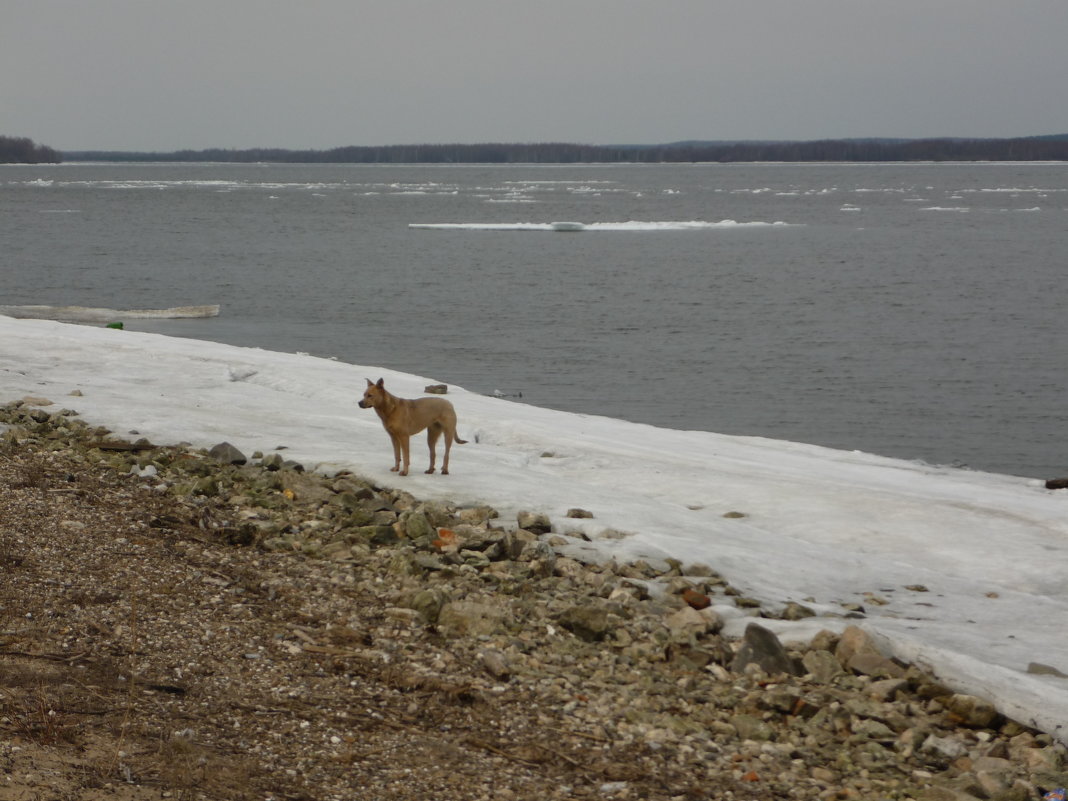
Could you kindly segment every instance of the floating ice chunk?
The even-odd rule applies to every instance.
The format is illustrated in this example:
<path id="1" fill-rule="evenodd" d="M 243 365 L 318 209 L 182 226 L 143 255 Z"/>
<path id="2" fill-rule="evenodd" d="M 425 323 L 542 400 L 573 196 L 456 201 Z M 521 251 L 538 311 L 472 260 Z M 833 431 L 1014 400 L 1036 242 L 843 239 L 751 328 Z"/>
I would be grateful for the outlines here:
<path id="1" fill-rule="evenodd" d="M 409 229 L 434 230 L 502 231 L 573 231 L 596 232 L 639 231 L 673 231 L 718 229 L 742 227 L 783 227 L 796 225 L 780 221 L 772 222 L 755 221 L 743 222 L 727 219 L 716 222 L 704 221 L 640 221 L 581 223 L 575 222 L 527 223 L 409 223 Z"/>
<path id="2" fill-rule="evenodd" d="M 0 315 L 23 319 L 46 319 L 64 322 L 105 322 L 124 319 L 160 319 L 203 318 L 219 316 L 220 308 L 219 304 L 175 307 L 163 309 L 131 309 L 123 310 L 78 306 L 24 305 L 0 305 Z"/>

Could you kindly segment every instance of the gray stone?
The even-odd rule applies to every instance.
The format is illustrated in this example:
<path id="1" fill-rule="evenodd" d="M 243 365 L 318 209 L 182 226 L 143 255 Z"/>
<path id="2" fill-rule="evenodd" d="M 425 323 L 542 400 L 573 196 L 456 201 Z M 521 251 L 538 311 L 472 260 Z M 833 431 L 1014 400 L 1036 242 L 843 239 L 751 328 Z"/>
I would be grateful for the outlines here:
<path id="1" fill-rule="evenodd" d="M 848 661 L 847 666 L 853 672 L 875 678 L 902 678 L 905 674 L 905 669 L 892 660 L 877 653 L 864 652 L 853 655 Z"/>
<path id="2" fill-rule="evenodd" d="M 683 642 L 692 640 L 708 632 L 711 628 L 710 621 L 702 615 L 700 611 L 686 606 L 665 617 L 664 623 L 670 632 L 674 640 Z"/>
<path id="3" fill-rule="evenodd" d="M 420 618 L 424 623 L 433 624 L 437 623 L 441 613 L 448 599 L 444 591 L 437 589 L 427 589 L 418 592 L 407 602 L 407 606 L 417 612 Z"/>
<path id="4" fill-rule="evenodd" d="M 527 511 L 520 511 L 517 516 L 517 520 L 519 528 L 538 534 L 550 533 L 552 529 L 551 523 L 547 515 L 538 513 L 534 513 Z"/>
<path id="5" fill-rule="evenodd" d="M 582 564 L 576 560 L 565 557 L 558 557 L 555 562 L 554 570 L 554 574 L 558 576 L 570 578 L 578 581 L 582 577 L 586 570 Z"/>
<path id="6" fill-rule="evenodd" d="M 247 458 L 242 452 L 229 442 L 222 442 L 212 447 L 209 451 L 209 455 L 213 458 L 225 464 L 242 465 L 247 464 Z"/>
<path id="7" fill-rule="evenodd" d="M 992 704 L 975 696 L 962 694 L 954 694 L 945 703 L 947 709 L 965 725 L 971 727 L 983 728 L 990 727 L 998 716 L 998 712 Z"/>
<path id="8" fill-rule="evenodd" d="M 389 525 L 369 525 L 359 527 L 353 530 L 353 534 L 358 538 L 375 545 L 388 545 L 397 542 L 399 538 L 393 526 Z"/>
<path id="9" fill-rule="evenodd" d="M 835 654 L 842 665 L 850 671 L 875 678 L 899 678 L 905 675 L 904 669 L 898 664 L 881 653 L 870 634 L 856 626 L 849 626 L 842 634 L 837 646 Z"/>
<path id="10" fill-rule="evenodd" d="M 1054 676 L 1060 678 L 1068 678 L 1068 675 L 1055 667 L 1037 662 L 1029 662 L 1026 673 L 1037 675 L 1043 675 Z"/>
<path id="11" fill-rule="evenodd" d="M 391 559 L 387 568 L 390 575 L 399 576 L 417 576 L 422 575 L 423 569 L 415 562 L 415 554 L 409 551 L 402 550 L 398 550 Z"/>
<path id="12" fill-rule="evenodd" d="M 835 654 L 843 666 L 848 667 L 850 660 L 859 653 L 871 653 L 882 656 L 870 635 L 862 629 L 856 626 L 849 626 L 842 633 L 836 649 Z"/>
<path id="13" fill-rule="evenodd" d="M 414 540 L 435 535 L 436 531 L 430 523 L 424 513 L 419 511 L 415 511 L 408 513 L 405 522 L 405 528 L 408 538 Z"/>
<path id="14" fill-rule="evenodd" d="M 762 720 L 752 715 L 746 714 L 738 714 L 730 717 L 730 722 L 741 740 L 766 741 L 772 738 L 772 729 Z"/>
<path id="15" fill-rule="evenodd" d="M 497 649 L 484 649 L 478 653 L 478 657 L 487 671 L 496 678 L 502 680 L 507 680 L 511 675 L 511 668 L 505 655 Z"/>
<path id="16" fill-rule="evenodd" d="M 987 756 L 977 757 L 973 762 L 972 769 L 976 774 L 983 773 L 991 775 L 1007 776 L 1011 777 L 1014 773 L 1016 767 L 1015 763 L 1010 760 L 1002 758 Z"/>
<path id="17" fill-rule="evenodd" d="M 955 759 L 967 755 L 967 748 L 964 743 L 957 739 L 949 737 L 938 737 L 932 733 L 923 743 L 921 750 L 925 752 L 938 754 L 949 759 Z"/>
<path id="18" fill-rule="evenodd" d="M 453 529 L 462 548 L 467 550 L 488 551 L 501 543 L 504 537 L 502 532 L 492 531 L 475 526 L 465 525 Z M 503 553 L 503 547 L 498 547 L 498 555 Z"/>
<path id="19" fill-rule="evenodd" d="M 548 577 L 553 574 L 557 557 L 555 552 L 547 543 L 537 540 L 525 544 L 518 561 L 529 562 L 533 573 L 539 577 Z"/>
<path id="20" fill-rule="evenodd" d="M 821 684 L 829 684 L 835 677 L 844 675 L 844 670 L 835 656 L 827 650 L 812 650 L 805 653 L 801 659 L 805 670 L 812 675 L 814 681 Z"/>
<path id="21" fill-rule="evenodd" d="M 975 801 L 977 797 L 961 789 L 946 785 L 939 785 L 926 788 L 918 797 L 918 801 Z"/>
<path id="22" fill-rule="evenodd" d="M 854 735 L 862 739 L 888 741 L 895 739 L 895 734 L 888 726 L 876 720 L 870 719 L 862 719 L 853 726 Z"/>
<path id="23" fill-rule="evenodd" d="M 281 470 L 284 464 L 284 460 L 282 456 L 277 453 L 266 455 L 261 461 L 261 466 L 268 471 L 276 471 Z"/>
<path id="24" fill-rule="evenodd" d="M 457 510 L 456 515 L 459 520 L 465 523 L 472 524 L 485 524 L 490 520 L 498 517 L 498 511 L 489 506 L 475 506 Z"/>
<path id="25" fill-rule="evenodd" d="M 724 629 L 725 622 L 720 614 L 711 608 L 702 608 L 696 611 L 706 620 L 708 627 L 707 632 L 710 634 L 718 634 Z"/>
<path id="26" fill-rule="evenodd" d="M 438 571 L 443 569 L 445 565 L 440 557 L 434 554 L 419 552 L 414 557 L 414 564 L 422 570 L 429 571 Z"/>
<path id="27" fill-rule="evenodd" d="M 461 549 L 459 553 L 460 558 L 467 564 L 477 568 L 484 568 L 490 564 L 490 559 L 485 552 L 468 549 Z"/>
<path id="28" fill-rule="evenodd" d="M 795 674 L 795 669 L 793 663 L 776 635 L 766 628 L 756 623 L 750 623 L 746 629 L 743 642 L 729 668 L 734 672 L 743 672 L 747 667 L 754 665 L 770 676 L 781 674 Z"/>
<path id="29" fill-rule="evenodd" d="M 348 543 L 343 540 L 338 540 L 333 542 L 328 543 L 321 548 L 320 553 L 322 558 L 334 561 L 345 561 L 351 558 L 351 548 Z"/>
<path id="30" fill-rule="evenodd" d="M 885 715 L 885 705 L 871 698 L 861 696 L 859 697 L 851 697 L 841 705 L 852 715 L 863 718 L 869 718 L 882 720 Z"/>
<path id="31" fill-rule="evenodd" d="M 192 494 L 208 497 L 216 497 L 219 493 L 219 489 L 218 484 L 212 476 L 206 476 L 197 480 L 192 488 Z"/>
<path id="32" fill-rule="evenodd" d="M 615 565 L 615 572 L 619 577 L 626 578 L 646 580 L 655 578 L 662 574 L 658 569 L 644 560 L 636 560 L 636 561 Z"/>
<path id="33" fill-rule="evenodd" d="M 537 536 L 530 532 L 522 530 L 505 532 L 501 541 L 503 552 L 507 559 L 518 560 L 528 544 L 537 540 Z"/>
<path id="34" fill-rule="evenodd" d="M 874 682 L 870 686 L 868 692 L 875 699 L 881 701 L 892 701 L 896 697 L 898 693 L 906 692 L 908 688 L 908 681 L 902 678 L 889 678 Z"/>
<path id="35" fill-rule="evenodd" d="M 779 686 L 773 688 L 769 688 L 757 702 L 763 707 L 776 710 L 783 713 L 792 714 L 801 701 L 801 692 L 798 688 L 789 686 Z"/>
<path id="36" fill-rule="evenodd" d="M 357 508 L 352 510 L 344 521 L 346 526 L 354 528 L 360 528 L 375 524 L 376 514 L 368 509 Z"/>
<path id="37" fill-rule="evenodd" d="M 602 641 L 611 629 L 607 610 L 603 607 L 598 605 L 577 605 L 568 608 L 558 616 L 557 620 L 561 626 L 583 640 L 589 642 Z"/>
<path id="38" fill-rule="evenodd" d="M 506 612 L 500 605 L 470 600 L 461 600 L 445 603 L 438 616 L 438 628 L 450 636 L 468 636 L 491 635 L 500 630 L 506 617 Z"/>
<path id="39" fill-rule="evenodd" d="M 815 616 L 815 612 L 811 608 L 795 602 L 788 602 L 780 614 L 781 619 L 786 620 L 795 621 Z"/>

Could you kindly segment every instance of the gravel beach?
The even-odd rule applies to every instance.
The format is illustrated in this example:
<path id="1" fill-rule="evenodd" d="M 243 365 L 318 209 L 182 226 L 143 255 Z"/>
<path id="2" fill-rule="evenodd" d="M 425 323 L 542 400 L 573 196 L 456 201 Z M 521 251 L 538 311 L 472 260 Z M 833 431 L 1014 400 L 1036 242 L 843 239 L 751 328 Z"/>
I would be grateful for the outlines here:
<path id="1" fill-rule="evenodd" d="M 130 799 L 616 799 L 880 799 L 1029 801 L 1068 784 L 1064 745 L 1000 715 L 989 700 L 954 693 L 920 670 L 884 657 L 863 630 L 862 607 L 801 646 L 785 647 L 761 621 L 812 614 L 797 604 L 772 611 L 741 595 L 709 565 L 647 562 L 583 564 L 562 554 L 575 532 L 555 531 L 536 510 L 505 521 L 491 508 L 429 503 L 349 473 L 319 476 L 286 459 L 284 450 L 245 455 L 222 443 L 210 452 L 98 428 L 46 398 L 26 398 L 0 406 L 0 801 Z M 723 636 L 722 606 L 745 610 L 753 619 L 742 639 Z"/>

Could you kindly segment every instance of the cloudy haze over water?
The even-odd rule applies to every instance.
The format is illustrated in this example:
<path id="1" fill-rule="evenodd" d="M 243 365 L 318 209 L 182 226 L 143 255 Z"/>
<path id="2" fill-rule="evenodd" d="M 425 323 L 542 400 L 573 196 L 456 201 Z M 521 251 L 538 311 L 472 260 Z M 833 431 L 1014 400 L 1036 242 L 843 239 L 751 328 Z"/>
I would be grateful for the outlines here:
<path id="1" fill-rule="evenodd" d="M 804 139 L 877 136 L 1021 136 L 1068 132 L 1068 117 L 1060 100 L 1068 67 L 1068 4 L 1062 0 L 902 0 L 885 4 L 860 0 L 666 0 L 657 3 L 632 0 L 484 0 L 359 2 L 355 0 L 184 0 L 179 4 L 144 0 L 0 0 L 0 134 L 29 137 L 58 149 L 163 150 L 216 147 L 326 148 L 347 145 L 507 141 L 561 141 L 603 144 L 668 142 L 689 139 Z"/>

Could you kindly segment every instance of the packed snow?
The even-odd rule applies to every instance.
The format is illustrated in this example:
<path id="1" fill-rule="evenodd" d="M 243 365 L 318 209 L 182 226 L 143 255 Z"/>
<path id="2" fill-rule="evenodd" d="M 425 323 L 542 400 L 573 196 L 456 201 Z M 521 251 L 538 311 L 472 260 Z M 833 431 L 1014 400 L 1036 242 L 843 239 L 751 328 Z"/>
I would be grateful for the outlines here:
<path id="1" fill-rule="evenodd" d="M 401 486 L 418 497 L 494 505 L 508 521 L 520 509 L 549 513 L 558 531 L 584 532 L 591 541 L 576 540 L 575 555 L 594 559 L 673 558 L 714 567 L 739 590 L 773 608 L 795 600 L 826 616 L 795 624 L 769 621 L 786 641 L 808 637 L 816 630 L 860 623 L 898 657 L 927 667 L 952 688 L 988 697 L 1008 716 L 1068 740 L 1068 585 L 1063 570 L 1068 554 L 1068 491 L 1047 490 L 1042 481 L 923 464 L 784 441 L 672 430 L 596 416 L 555 411 L 448 387 L 466 444 L 453 447 L 450 476 L 422 474 L 428 459 L 424 437 L 412 438 L 412 476 L 393 475 L 390 443 L 374 412 L 356 406 L 368 379 L 384 378 L 386 387 L 401 397 L 419 396 L 427 384 L 449 381 L 447 375 L 421 377 L 326 359 L 137 332 L 0 316 L 0 402 L 42 396 L 120 434 L 134 431 L 159 443 L 189 442 L 205 448 L 226 440 L 248 453 L 286 446 L 285 455 L 323 472 L 351 469 L 385 486 Z M 724 605 L 731 631 L 740 633 L 746 622 L 743 612 Z M 842 617 L 851 603 L 864 607 L 863 620 Z M 593 512 L 591 520 L 565 517 L 573 506 Z"/>

